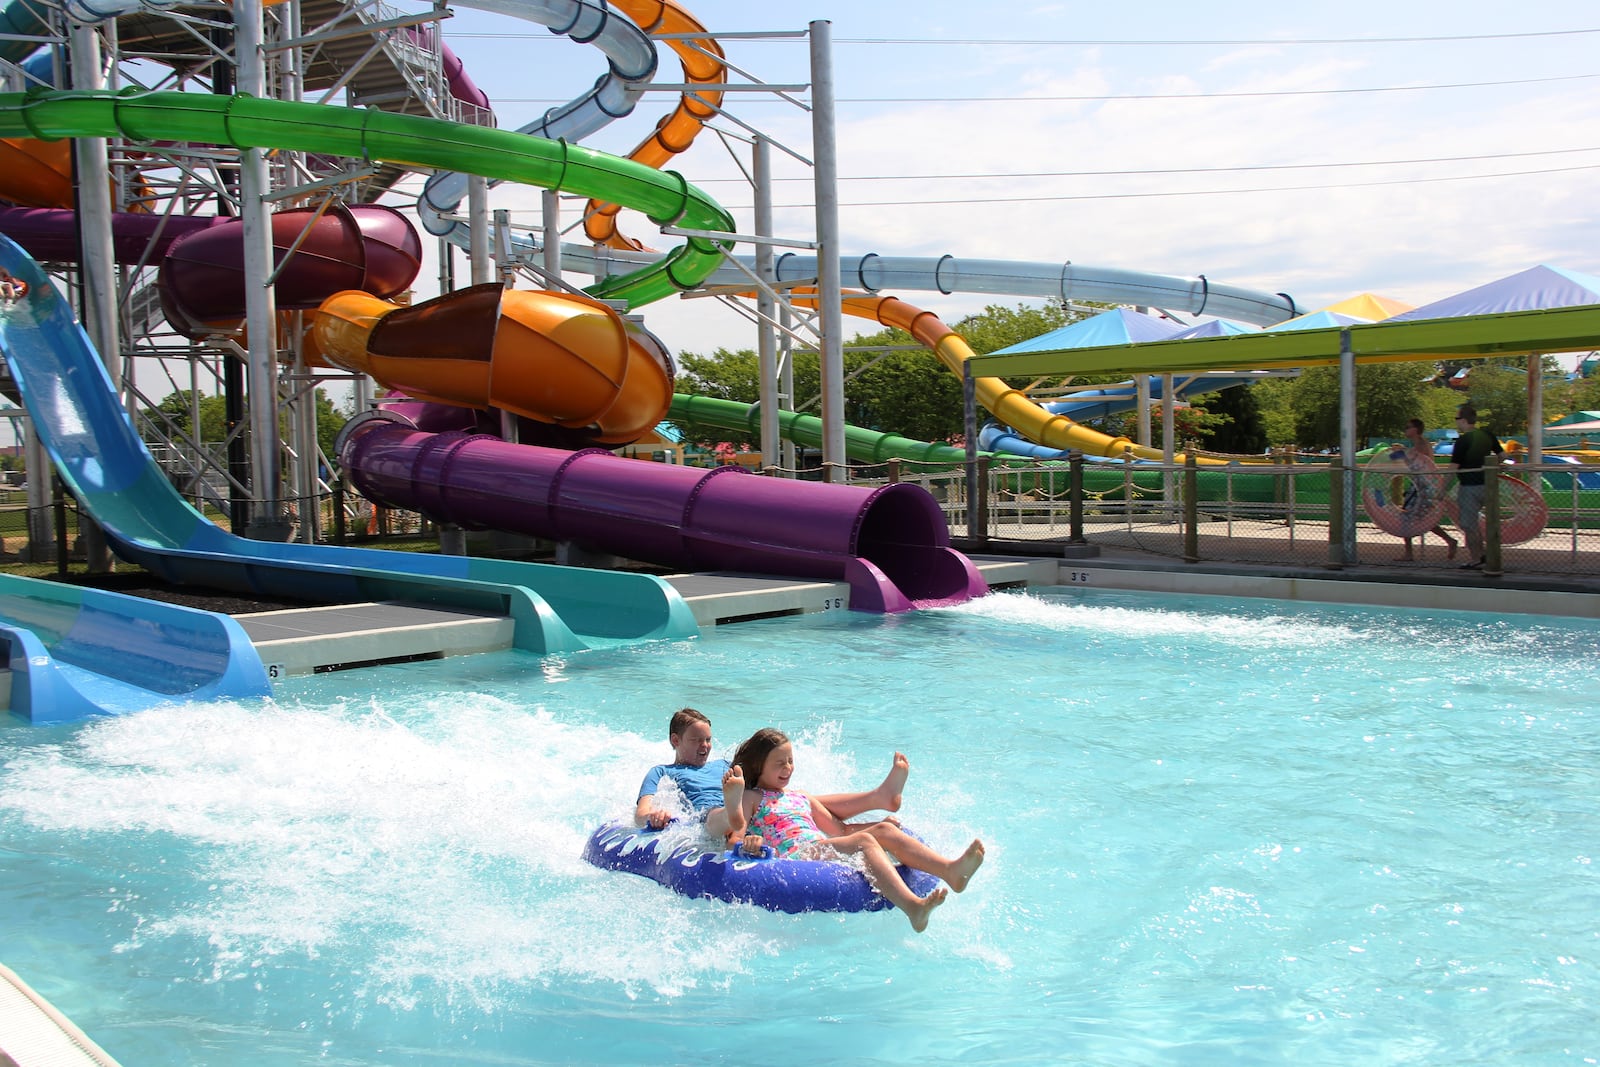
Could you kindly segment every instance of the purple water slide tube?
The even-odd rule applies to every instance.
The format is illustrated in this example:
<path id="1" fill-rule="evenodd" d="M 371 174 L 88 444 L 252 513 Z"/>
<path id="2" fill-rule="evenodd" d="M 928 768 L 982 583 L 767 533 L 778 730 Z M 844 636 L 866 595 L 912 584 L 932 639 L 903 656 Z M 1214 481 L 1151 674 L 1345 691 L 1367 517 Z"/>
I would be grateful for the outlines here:
<path id="1" fill-rule="evenodd" d="M 952 549 L 941 507 L 924 488 L 904 482 L 872 488 L 762 477 L 733 466 L 708 470 L 620 458 L 599 448 L 572 452 L 508 443 L 487 435 L 419 430 L 416 425 L 447 426 L 434 405 L 398 404 L 350 426 L 340 444 L 339 459 L 358 491 L 378 504 L 417 511 L 438 521 L 475 529 L 498 529 L 561 541 L 665 566 L 847 581 L 853 610 L 891 612 L 963 602 L 988 592 L 987 584 L 967 557 Z"/>
<path id="2" fill-rule="evenodd" d="M 76 262 L 80 255 L 75 211 L 70 209 L 46 208 L 0 207 L 0 231 L 15 241 L 37 261 Z M 224 218 L 171 216 L 122 212 L 113 217 L 113 251 L 118 262 L 128 264 L 144 261 L 154 264 L 160 263 L 173 243 L 190 234 L 230 220 Z"/>
<path id="3" fill-rule="evenodd" d="M 491 109 L 491 102 L 488 96 L 475 82 L 466 71 L 463 62 L 448 45 L 439 40 L 434 26 L 420 27 L 407 27 L 407 35 L 420 46 L 438 52 L 446 79 L 448 90 L 455 99 L 477 107 L 487 112 Z"/>
<path id="4" fill-rule="evenodd" d="M 387 300 L 404 291 L 415 278 L 421 263 L 421 238 L 402 214 L 384 205 L 333 205 L 320 214 L 313 208 L 294 208 L 270 216 L 275 263 L 282 266 L 293 248 L 293 257 L 274 283 L 276 306 L 281 310 L 311 310 L 336 292 L 355 288 Z M 159 283 L 163 301 L 174 324 L 241 319 L 245 313 L 243 223 L 238 219 L 228 219 L 172 242 L 161 268 Z"/>
<path id="5" fill-rule="evenodd" d="M 270 219 L 276 260 L 281 265 L 294 248 L 293 259 L 274 282 L 277 305 L 281 310 L 310 310 L 341 289 L 362 289 L 387 300 L 405 290 L 415 278 L 421 263 L 421 242 L 413 226 L 395 209 L 381 205 L 334 205 L 320 214 L 308 207 L 277 212 Z M 159 264 L 161 294 L 175 325 L 243 318 L 245 310 L 242 222 L 236 218 L 169 216 L 120 212 L 113 216 L 113 250 L 118 262 Z M 36 261 L 76 261 L 79 255 L 75 214 L 71 209 L 0 208 L 0 232 L 18 242 Z"/>

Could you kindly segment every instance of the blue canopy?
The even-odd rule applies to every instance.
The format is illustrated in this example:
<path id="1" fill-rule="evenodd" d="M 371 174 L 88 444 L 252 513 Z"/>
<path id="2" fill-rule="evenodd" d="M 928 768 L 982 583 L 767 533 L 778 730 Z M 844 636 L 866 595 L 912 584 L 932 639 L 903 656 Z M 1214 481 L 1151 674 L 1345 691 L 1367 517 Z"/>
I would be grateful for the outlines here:
<path id="1" fill-rule="evenodd" d="M 1181 330 L 1171 322 L 1118 307 L 999 350 L 995 354 L 1008 354 L 1047 350 L 1119 344 L 1167 339 Z"/>
<path id="2" fill-rule="evenodd" d="M 1181 339 L 1202 337 L 1229 336 L 1255 332 L 1257 328 L 1225 319 L 1215 319 L 1196 324 L 1171 335 L 1168 339 Z"/>
<path id="3" fill-rule="evenodd" d="M 1270 331 L 1277 332 L 1315 329 L 1369 323 L 1373 320 L 1337 312 L 1324 310 L 1297 317 L 1265 328 L 1262 332 Z"/>
<path id="4" fill-rule="evenodd" d="M 1538 310 L 1600 304 L 1600 277 L 1547 265 L 1540 265 L 1395 316 L 1390 321 L 1444 318 L 1518 311 Z"/>

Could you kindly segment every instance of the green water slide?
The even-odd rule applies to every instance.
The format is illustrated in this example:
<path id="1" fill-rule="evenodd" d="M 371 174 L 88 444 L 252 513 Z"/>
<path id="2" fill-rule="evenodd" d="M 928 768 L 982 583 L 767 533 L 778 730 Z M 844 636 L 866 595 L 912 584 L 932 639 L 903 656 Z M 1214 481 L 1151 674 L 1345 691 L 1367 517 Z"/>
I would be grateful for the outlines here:
<path id="1" fill-rule="evenodd" d="M 661 171 L 579 146 L 511 132 L 373 110 L 235 96 L 174 92 L 44 92 L 0 94 L 0 137 L 28 137 L 50 140 L 81 136 L 125 138 L 134 141 L 173 140 L 338 155 L 394 163 L 416 169 L 460 171 L 628 205 L 658 224 L 732 233 L 735 221 L 722 207 L 675 172 Z M 599 298 L 640 306 L 696 286 L 722 263 L 723 243 L 694 236 L 656 263 L 602 280 L 586 291 Z"/>

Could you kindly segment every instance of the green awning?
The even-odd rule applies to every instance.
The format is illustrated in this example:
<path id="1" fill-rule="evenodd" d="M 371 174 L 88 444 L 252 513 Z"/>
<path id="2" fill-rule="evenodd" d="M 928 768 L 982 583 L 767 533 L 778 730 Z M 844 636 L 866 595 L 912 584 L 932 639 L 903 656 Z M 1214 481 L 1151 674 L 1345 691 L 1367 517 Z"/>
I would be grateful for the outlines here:
<path id="1" fill-rule="evenodd" d="M 1272 332 L 971 357 L 973 377 L 1037 377 L 1075 374 L 1180 373 L 1294 368 L 1338 363 L 1342 336 L 1346 334 L 1357 363 L 1398 362 L 1600 350 L 1600 304 L 1571 307 L 1397 322 L 1389 321 L 1301 331 Z"/>

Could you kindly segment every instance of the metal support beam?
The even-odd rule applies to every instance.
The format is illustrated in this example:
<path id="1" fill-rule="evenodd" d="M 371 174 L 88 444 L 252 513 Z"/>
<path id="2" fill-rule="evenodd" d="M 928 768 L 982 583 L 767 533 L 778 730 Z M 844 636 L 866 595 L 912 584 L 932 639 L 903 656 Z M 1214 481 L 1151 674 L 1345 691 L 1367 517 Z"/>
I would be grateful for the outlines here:
<path id="1" fill-rule="evenodd" d="M 119 397 L 123 386 L 123 364 L 117 319 L 117 282 L 115 258 L 111 236 L 112 208 L 108 146 L 105 138 L 83 137 L 74 139 L 74 157 L 80 241 L 80 272 L 84 326 L 99 353 Z M 75 23 L 70 28 L 72 85 L 77 90 L 99 90 L 105 87 L 100 38 L 95 28 Z M 100 528 L 88 521 L 82 527 L 87 566 L 91 573 L 108 573 L 115 563 Z"/>
<path id="2" fill-rule="evenodd" d="M 469 251 L 471 284 L 476 285 L 489 282 L 495 277 L 490 250 L 490 218 L 488 204 L 488 180 L 479 176 L 468 176 L 468 203 Z"/>
<path id="3" fill-rule="evenodd" d="M 777 335 L 772 323 L 776 312 L 776 300 L 769 289 L 762 288 L 757 295 L 760 438 L 763 468 L 780 467 L 780 426 L 778 400 Z M 766 138 L 757 136 L 752 149 L 752 173 L 754 192 L 754 222 L 758 237 L 771 237 L 773 228 L 771 145 Z M 770 286 L 775 280 L 773 245 L 761 241 L 754 248 L 756 274 Z"/>
<path id="4" fill-rule="evenodd" d="M 829 481 L 845 481 L 846 472 L 842 335 L 843 325 L 840 262 L 840 242 L 836 131 L 830 21 L 821 20 L 810 23 L 810 54 L 812 77 L 814 180 L 815 195 L 822 401 L 824 478 Z"/>
<path id="5" fill-rule="evenodd" d="M 274 265 L 269 201 L 270 177 L 267 159 L 260 149 L 241 149 L 240 181 L 248 350 L 248 382 L 252 512 L 246 535 L 263 540 L 285 540 L 289 532 L 282 516 L 277 391 L 277 341 L 275 293 L 270 283 Z M 235 50 L 239 92 L 260 98 L 266 95 L 267 78 L 263 46 L 263 9 L 261 0 L 237 0 L 233 6 L 236 22 Z"/>

